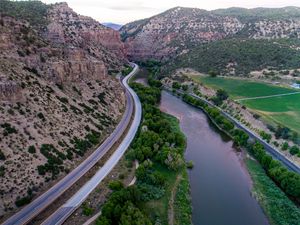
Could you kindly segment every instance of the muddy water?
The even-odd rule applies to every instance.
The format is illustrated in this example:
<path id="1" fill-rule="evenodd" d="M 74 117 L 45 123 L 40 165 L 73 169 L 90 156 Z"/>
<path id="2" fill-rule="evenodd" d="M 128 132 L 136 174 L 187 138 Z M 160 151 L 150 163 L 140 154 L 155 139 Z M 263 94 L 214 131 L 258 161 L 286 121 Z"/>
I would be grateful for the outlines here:
<path id="1" fill-rule="evenodd" d="M 194 167 L 189 173 L 193 211 L 192 218 L 194 225 L 267 225 L 269 224 L 262 210 L 255 199 L 251 195 L 250 191 L 251 187 L 251 180 L 247 171 L 244 166 L 240 154 L 232 146 L 232 142 L 219 134 L 219 133 L 211 124 L 204 113 L 184 103 L 177 98 L 165 92 L 162 92 L 161 110 L 179 118 L 181 128 L 187 138 L 187 142 L 186 159 L 194 161 Z"/>

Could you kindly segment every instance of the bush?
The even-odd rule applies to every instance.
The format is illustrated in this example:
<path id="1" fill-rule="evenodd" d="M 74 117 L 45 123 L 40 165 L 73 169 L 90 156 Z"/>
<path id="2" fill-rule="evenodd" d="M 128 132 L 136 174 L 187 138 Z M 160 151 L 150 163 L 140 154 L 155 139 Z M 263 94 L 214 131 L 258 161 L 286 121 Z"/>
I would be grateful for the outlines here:
<path id="1" fill-rule="evenodd" d="M 288 150 L 289 146 L 290 145 L 286 142 L 285 141 L 282 145 L 282 148 L 280 148 L 284 151 Z"/>
<path id="2" fill-rule="evenodd" d="M 5 155 L 2 151 L 1 149 L 0 152 L 0 160 L 5 160 L 6 159 Z"/>
<path id="3" fill-rule="evenodd" d="M 111 181 L 108 186 L 109 186 L 110 189 L 114 191 L 118 191 L 124 188 L 124 187 L 123 183 L 117 180 L 113 180 L 115 181 Z"/>
<path id="4" fill-rule="evenodd" d="M 19 196 L 15 202 L 15 204 L 17 207 L 21 207 L 30 203 L 32 199 L 32 196 L 28 196 L 30 195 L 26 196 L 22 198 L 19 198 Z"/>
<path id="5" fill-rule="evenodd" d="M 193 161 L 190 161 L 186 163 L 186 165 L 188 169 L 192 169 L 194 166 Z"/>
<path id="6" fill-rule="evenodd" d="M 29 146 L 28 148 L 28 152 L 32 154 L 36 153 L 36 149 L 35 146 L 31 145 L 33 146 Z"/>
<path id="7" fill-rule="evenodd" d="M 85 203 L 82 205 L 83 210 L 82 211 L 83 215 L 87 216 L 91 216 L 94 212 L 94 209 L 90 207 Z"/>
<path id="8" fill-rule="evenodd" d="M 296 146 L 292 146 L 294 147 L 291 147 L 289 151 L 291 153 L 289 154 L 295 155 L 299 153 L 299 148 Z"/>

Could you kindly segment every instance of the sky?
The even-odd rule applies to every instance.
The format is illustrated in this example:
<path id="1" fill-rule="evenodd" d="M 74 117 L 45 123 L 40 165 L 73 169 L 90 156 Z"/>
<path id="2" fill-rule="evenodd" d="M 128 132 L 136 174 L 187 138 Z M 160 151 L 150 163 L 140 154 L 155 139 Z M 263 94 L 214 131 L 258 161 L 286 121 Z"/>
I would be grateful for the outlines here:
<path id="1" fill-rule="evenodd" d="M 224 0 L 154 0 L 41 0 L 46 3 L 54 3 L 60 1 L 65 1 L 76 12 L 82 15 L 89 16 L 101 22 L 111 22 L 124 25 L 129 22 L 153 16 L 173 7 L 179 6 L 186 7 L 192 7 L 210 10 L 222 8 L 235 7 L 255 8 L 256 7 L 272 7 L 272 8 L 288 6 L 300 6 L 300 0 Z"/>

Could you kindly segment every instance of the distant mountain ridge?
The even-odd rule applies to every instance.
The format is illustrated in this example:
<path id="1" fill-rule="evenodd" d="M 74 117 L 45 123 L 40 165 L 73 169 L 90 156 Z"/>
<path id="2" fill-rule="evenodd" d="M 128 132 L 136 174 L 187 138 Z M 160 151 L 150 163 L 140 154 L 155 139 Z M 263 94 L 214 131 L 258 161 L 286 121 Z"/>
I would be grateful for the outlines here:
<path id="1" fill-rule="evenodd" d="M 213 42 L 217 42 L 223 40 L 237 40 L 239 46 L 243 47 L 244 43 L 238 40 L 264 40 L 268 43 L 268 40 L 291 39 L 300 39 L 300 8 L 296 7 L 273 8 L 257 8 L 253 9 L 235 8 L 221 9 L 210 11 L 195 8 L 175 7 L 158 15 L 145 19 L 126 24 L 120 30 L 122 38 L 125 43 L 129 58 L 133 60 L 147 60 L 152 59 L 167 62 L 179 57 L 184 61 L 183 65 L 189 67 L 191 64 L 190 54 L 193 53 L 193 59 L 197 58 L 197 50 L 203 45 L 205 49 Z M 263 66 L 258 62 L 250 63 L 251 66 L 246 70 L 259 69 Z M 227 64 L 231 64 L 239 66 L 233 59 L 228 58 Z M 272 65 L 283 65 L 279 59 L 272 61 Z M 274 49 L 279 49 L 279 46 L 269 42 L 268 45 L 274 45 Z M 293 58 L 293 63 L 288 63 L 285 65 L 295 65 L 295 59 Z M 215 54 L 208 49 L 207 54 Z M 231 48 L 223 48 L 228 52 Z M 260 46 L 251 44 L 247 46 Z M 274 58 L 279 58 L 278 53 Z M 172 63 L 176 68 L 176 62 Z M 294 53 L 290 55 L 297 57 Z M 259 44 L 264 44 L 260 41 Z M 203 65 L 208 67 L 209 65 Z"/>
<path id="2" fill-rule="evenodd" d="M 120 30 L 123 25 L 112 23 L 108 22 L 106 23 L 102 23 L 103 25 L 110 28 L 118 31 L 119 30 Z"/>

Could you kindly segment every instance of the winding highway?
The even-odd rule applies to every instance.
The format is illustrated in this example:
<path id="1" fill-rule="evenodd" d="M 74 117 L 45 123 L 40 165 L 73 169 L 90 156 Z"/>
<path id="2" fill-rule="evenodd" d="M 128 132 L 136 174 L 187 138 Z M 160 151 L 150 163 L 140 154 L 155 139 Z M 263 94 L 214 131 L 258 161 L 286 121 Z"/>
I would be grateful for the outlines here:
<path id="1" fill-rule="evenodd" d="M 177 90 L 178 93 L 182 94 L 186 94 L 190 95 L 190 96 L 200 100 L 203 101 L 210 106 L 218 109 L 221 113 L 221 114 L 234 123 L 236 127 L 243 130 L 252 138 L 258 141 L 264 146 L 266 151 L 274 158 L 278 160 L 285 166 L 290 170 L 295 172 L 300 173 L 300 167 L 293 162 L 281 153 L 281 152 L 271 145 L 264 140 L 257 134 L 244 125 L 227 113 L 225 112 L 219 107 L 210 102 L 204 98 L 198 96 L 194 94 L 188 93 L 182 92 L 184 91 Z M 172 93 L 172 91 L 169 87 L 165 86 L 164 87 L 164 88 Z"/>
<path id="2" fill-rule="evenodd" d="M 60 208 L 45 221 L 44 224 L 60 224 L 86 199 L 88 195 L 114 167 L 127 149 L 134 137 L 137 131 L 141 118 L 142 111 L 141 104 L 138 97 L 128 84 L 128 80 L 137 73 L 139 69 L 136 64 L 131 63 L 133 70 L 130 74 L 123 79 L 122 83 L 126 91 L 126 109 L 120 122 L 114 131 L 89 157 L 51 188 L 4 222 L 3 225 L 21 225 L 26 224 L 44 210 L 74 184 L 96 164 L 121 137 L 126 130 L 131 120 L 131 117 L 134 112 L 134 118 L 128 132 L 117 149 L 103 167 L 95 174 L 93 178 L 86 183 L 67 203 Z"/>

